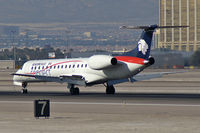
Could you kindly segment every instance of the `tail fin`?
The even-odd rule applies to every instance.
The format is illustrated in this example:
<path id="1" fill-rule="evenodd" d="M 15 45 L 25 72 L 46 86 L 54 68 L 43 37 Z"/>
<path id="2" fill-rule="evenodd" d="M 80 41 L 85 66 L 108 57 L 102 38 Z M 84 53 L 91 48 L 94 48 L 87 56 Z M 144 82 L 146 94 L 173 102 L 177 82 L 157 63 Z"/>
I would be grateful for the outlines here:
<path id="1" fill-rule="evenodd" d="M 154 32 L 156 28 L 178 28 L 189 27 L 187 26 L 161 26 L 155 25 L 152 25 L 148 26 L 136 26 L 138 27 L 124 26 L 120 27 L 120 29 L 143 29 L 143 31 L 139 40 L 136 48 L 130 51 L 123 54 L 123 56 L 132 56 L 145 59 L 148 60 L 148 59 L 150 55 L 151 46 L 152 42 L 153 32 Z"/>

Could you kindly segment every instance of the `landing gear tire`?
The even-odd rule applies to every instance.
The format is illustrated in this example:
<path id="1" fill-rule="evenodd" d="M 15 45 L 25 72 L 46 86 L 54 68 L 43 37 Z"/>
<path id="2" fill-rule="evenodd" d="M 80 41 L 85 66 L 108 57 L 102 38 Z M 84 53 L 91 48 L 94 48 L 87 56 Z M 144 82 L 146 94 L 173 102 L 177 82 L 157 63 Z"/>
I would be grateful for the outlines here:
<path id="1" fill-rule="evenodd" d="M 111 86 L 107 86 L 106 89 L 106 94 L 115 94 L 115 89 L 113 85 Z"/>
<path id="2" fill-rule="evenodd" d="M 21 92 L 23 94 L 27 94 L 28 92 L 28 90 L 26 89 L 22 89 Z"/>
<path id="3" fill-rule="evenodd" d="M 72 88 L 74 87 L 70 88 L 70 91 L 71 95 L 79 95 L 79 88 L 78 87 Z"/>
<path id="4" fill-rule="evenodd" d="M 22 84 L 23 89 L 22 87 L 21 93 L 23 94 L 27 94 L 28 92 L 27 88 L 26 90 L 27 84 L 28 83 L 24 82 Z"/>

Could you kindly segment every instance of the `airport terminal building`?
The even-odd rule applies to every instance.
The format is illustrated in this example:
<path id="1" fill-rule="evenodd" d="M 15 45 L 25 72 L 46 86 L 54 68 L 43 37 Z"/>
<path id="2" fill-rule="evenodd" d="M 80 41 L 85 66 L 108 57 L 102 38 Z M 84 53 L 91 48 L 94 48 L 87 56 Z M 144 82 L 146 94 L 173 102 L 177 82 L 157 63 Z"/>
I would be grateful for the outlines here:
<path id="1" fill-rule="evenodd" d="M 189 27 L 187 28 L 173 29 L 162 29 L 158 32 L 160 32 L 159 42 L 157 46 L 157 48 L 167 48 L 172 50 L 187 51 L 195 51 L 200 48 L 200 0 L 159 0 L 159 25 L 166 25 L 170 26 L 181 25 L 189 25 Z"/>

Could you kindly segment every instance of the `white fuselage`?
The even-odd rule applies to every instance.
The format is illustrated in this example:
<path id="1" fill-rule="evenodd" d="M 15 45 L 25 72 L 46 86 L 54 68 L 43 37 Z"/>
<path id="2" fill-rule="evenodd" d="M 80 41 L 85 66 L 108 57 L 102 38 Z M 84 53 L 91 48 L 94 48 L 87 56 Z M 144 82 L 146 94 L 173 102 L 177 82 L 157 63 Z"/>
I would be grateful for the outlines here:
<path id="1" fill-rule="evenodd" d="M 97 84 L 104 83 L 110 80 L 116 80 L 121 79 L 128 78 L 138 73 L 148 66 L 144 64 L 146 60 L 139 58 L 135 57 L 131 57 L 119 56 L 114 58 L 116 58 L 119 64 L 100 70 L 95 70 L 90 67 L 88 63 L 89 58 L 81 58 L 63 59 L 59 59 L 37 60 L 29 61 L 25 63 L 24 63 L 23 67 L 16 72 L 18 74 L 28 74 L 55 77 L 59 77 L 62 75 L 68 75 L 66 76 L 75 75 L 79 75 L 83 76 L 87 84 Z M 13 79 L 15 85 L 20 85 L 24 82 L 41 82 L 44 80 L 40 80 L 33 78 L 35 77 L 28 77 L 24 76 L 14 75 Z"/>

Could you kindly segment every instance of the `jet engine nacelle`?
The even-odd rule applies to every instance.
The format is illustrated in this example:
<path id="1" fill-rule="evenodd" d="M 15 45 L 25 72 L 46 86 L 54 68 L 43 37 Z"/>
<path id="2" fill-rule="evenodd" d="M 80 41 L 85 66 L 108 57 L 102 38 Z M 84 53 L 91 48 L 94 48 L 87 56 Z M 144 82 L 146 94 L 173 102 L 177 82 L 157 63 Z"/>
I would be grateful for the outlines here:
<path id="1" fill-rule="evenodd" d="M 113 66 L 117 64 L 117 59 L 114 57 L 107 55 L 93 55 L 95 56 L 91 56 L 89 59 L 88 63 L 89 67 L 96 70 L 100 70 Z"/>
<path id="2" fill-rule="evenodd" d="M 152 65 L 155 63 L 155 59 L 153 57 L 149 57 L 149 64 Z"/>

